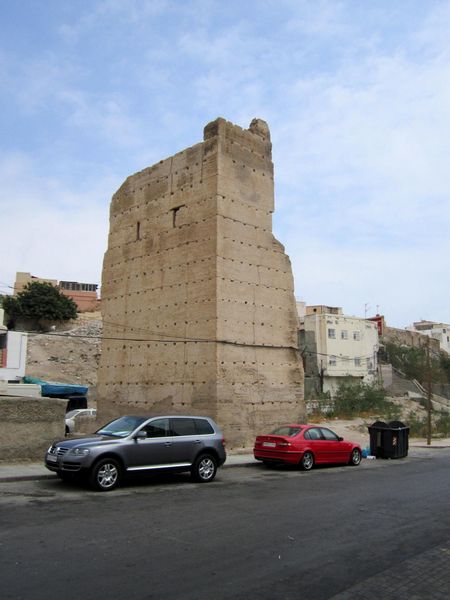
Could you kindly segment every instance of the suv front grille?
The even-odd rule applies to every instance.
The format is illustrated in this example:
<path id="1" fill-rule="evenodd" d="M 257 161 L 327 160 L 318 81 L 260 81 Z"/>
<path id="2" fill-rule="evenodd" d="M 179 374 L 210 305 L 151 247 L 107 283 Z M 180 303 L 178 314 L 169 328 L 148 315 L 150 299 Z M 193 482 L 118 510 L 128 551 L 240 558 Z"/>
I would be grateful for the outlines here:
<path id="1" fill-rule="evenodd" d="M 57 447 L 53 447 L 49 450 L 49 454 L 51 454 L 60 457 L 58 456 L 62 456 L 68 452 L 68 448 L 63 448 L 56 446 Z"/>

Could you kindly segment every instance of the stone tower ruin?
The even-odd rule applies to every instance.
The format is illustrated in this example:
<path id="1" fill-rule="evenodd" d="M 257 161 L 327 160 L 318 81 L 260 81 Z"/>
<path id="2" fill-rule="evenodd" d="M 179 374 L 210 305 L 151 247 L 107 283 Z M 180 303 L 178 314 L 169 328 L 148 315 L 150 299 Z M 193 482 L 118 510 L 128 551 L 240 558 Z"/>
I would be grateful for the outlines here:
<path id="1" fill-rule="evenodd" d="M 274 208 L 274 189 L 270 134 L 267 123 L 255 118 L 247 131 L 220 118 L 204 127 L 204 141 L 129 177 L 112 198 L 109 241 L 103 264 L 102 289 L 103 339 L 98 381 L 98 408 L 101 419 L 129 413 L 152 414 L 205 414 L 215 419 L 223 430 L 229 447 L 244 446 L 252 443 L 255 434 L 282 422 L 297 421 L 303 417 L 303 368 L 297 348 L 297 317 L 290 260 L 272 233 L 272 215 Z"/>

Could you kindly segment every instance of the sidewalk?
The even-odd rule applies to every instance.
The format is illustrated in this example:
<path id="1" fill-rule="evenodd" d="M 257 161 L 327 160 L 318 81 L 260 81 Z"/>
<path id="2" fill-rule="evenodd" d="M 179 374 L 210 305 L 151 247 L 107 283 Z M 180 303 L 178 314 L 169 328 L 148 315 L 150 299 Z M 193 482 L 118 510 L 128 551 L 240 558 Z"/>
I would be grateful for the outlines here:
<path id="1" fill-rule="evenodd" d="M 54 478 L 55 474 L 49 471 L 44 465 L 43 461 L 41 462 L 0 463 L 0 482 L 17 481 L 29 481 L 40 480 L 50 478 Z M 241 466 L 245 466 L 251 464 L 257 464 L 252 454 L 228 454 L 226 462 L 222 468 Z"/>
<path id="2" fill-rule="evenodd" d="M 41 462 L 32 462 L 0 463 L 0 482 L 17 481 L 31 481 L 55 477 L 54 473 L 47 470 L 42 460 Z M 253 457 L 252 450 L 248 448 L 238 452 L 229 451 L 227 455 L 227 459 L 225 464 L 222 468 L 253 465 L 259 464 Z M 438 451 L 446 448 L 450 448 L 450 438 L 439 440 L 433 440 L 430 446 L 427 445 L 426 440 L 418 439 L 413 439 L 409 441 L 409 447 L 410 451 L 416 449 L 425 449 Z"/>

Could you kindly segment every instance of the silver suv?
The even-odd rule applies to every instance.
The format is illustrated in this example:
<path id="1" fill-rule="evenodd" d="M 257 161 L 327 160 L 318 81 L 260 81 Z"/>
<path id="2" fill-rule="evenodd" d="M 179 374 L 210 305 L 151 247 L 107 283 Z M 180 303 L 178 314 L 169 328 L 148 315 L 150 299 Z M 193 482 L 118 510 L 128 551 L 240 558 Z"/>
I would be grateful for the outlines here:
<path id="1" fill-rule="evenodd" d="M 92 436 L 64 440 L 53 443 L 47 451 L 45 458 L 45 466 L 65 480 L 78 475 L 87 475 L 93 488 L 102 491 L 108 491 L 117 487 L 127 473 L 144 472 L 155 470 L 190 471 L 193 479 L 198 482 L 209 482 L 214 479 L 218 467 L 226 461 L 226 455 L 223 436 L 214 421 L 208 417 L 190 416 L 122 416 L 101 428 Z"/>

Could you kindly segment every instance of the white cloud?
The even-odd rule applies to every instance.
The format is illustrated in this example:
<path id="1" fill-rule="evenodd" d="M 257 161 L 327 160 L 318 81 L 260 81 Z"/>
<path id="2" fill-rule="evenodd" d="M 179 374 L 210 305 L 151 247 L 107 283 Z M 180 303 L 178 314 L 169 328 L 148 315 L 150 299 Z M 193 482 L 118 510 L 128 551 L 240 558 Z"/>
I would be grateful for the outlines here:
<path id="1" fill-rule="evenodd" d="M 365 302 L 381 305 L 396 325 L 405 325 L 417 319 L 417 305 L 431 318 L 449 322 L 449 313 L 447 273 L 450 250 L 450 183 L 447 175 L 450 156 L 450 73 L 448 66 L 450 43 L 448 36 L 434 37 L 428 28 L 431 17 L 422 30 L 392 53 L 374 52 L 360 56 L 360 61 L 342 62 L 337 71 L 313 77 L 300 76 L 286 87 L 286 105 L 281 117 L 272 124 L 278 195 L 276 222 L 279 235 L 286 246 L 294 266 L 297 292 L 309 302 L 343 305 L 344 309 L 361 314 Z M 421 52 L 417 53 L 415 44 L 420 38 Z"/>
<path id="2" fill-rule="evenodd" d="M 60 44 L 25 56 L 0 54 L 0 78 L 17 101 L 18 118 L 30 125 L 30 136 L 11 148 L 26 148 L 34 142 L 35 160 L 17 155 L 2 167 L 16 206 L 10 215 L 24 223 L 31 209 L 40 225 L 49 221 L 58 232 L 69 215 L 74 234 L 88 233 L 89 256 L 101 255 L 94 233 L 77 207 L 95 220 L 104 218 L 107 202 L 123 177 L 201 140 L 203 125 L 220 115 L 245 127 L 255 115 L 268 121 L 272 134 L 276 179 L 276 233 L 292 258 L 298 293 L 309 302 L 341 305 L 360 315 L 365 303 L 380 304 L 388 319 L 405 324 L 423 316 L 449 321 L 444 257 L 449 253 L 450 186 L 447 174 L 450 151 L 450 38 L 450 5 L 446 3 L 358 3 L 342 1 L 262 0 L 254 3 L 195 1 L 100 0 L 83 10 L 67 9 L 56 26 Z M 11 239 L 10 261 L 22 256 L 39 266 L 36 255 L 44 256 L 49 266 L 57 263 L 33 240 L 33 254 Z M 41 122 L 49 125 L 48 139 L 38 139 Z M 103 208 L 96 208 L 95 198 L 105 198 Z M 84 256 L 84 273 L 94 261 Z M 109 176 L 114 164 L 118 174 Z M 31 240 L 34 232 L 25 224 Z M 6 156 L 13 151 L 5 144 Z"/>
<path id="3" fill-rule="evenodd" d="M 345 21 L 345 4 L 337 0 L 330 2 L 326 0 L 317 0 L 313 3 L 306 1 L 290 0 L 284 4 L 293 11 L 294 15 L 286 24 L 286 30 L 301 35 L 306 35 L 315 38 L 332 37 L 346 35 L 353 29 Z"/>
<path id="4" fill-rule="evenodd" d="M 87 194 L 68 189 L 65 183 L 54 178 L 50 179 L 40 176 L 32 159 L 24 155 L 11 155 L 0 161 L 0 176 L 2 183 L 0 210 L 0 220 L 2 224 L 2 283 L 14 283 L 15 271 L 24 271 L 47 278 L 93 282 L 100 282 L 102 255 L 106 248 L 108 221 L 108 210 L 110 191 L 116 184 L 110 176 L 91 183 Z"/>
<path id="5" fill-rule="evenodd" d="M 74 43 L 79 41 L 83 36 L 88 35 L 103 27 L 117 26 L 118 23 L 128 26 L 132 26 L 138 29 L 147 23 L 147 20 L 155 17 L 171 9 L 172 3 L 168 0 L 99 0 L 101 1 L 89 3 L 88 10 L 83 11 L 76 7 L 76 13 L 70 21 L 62 23 L 59 27 L 59 33 L 64 41 L 70 43 Z"/>

